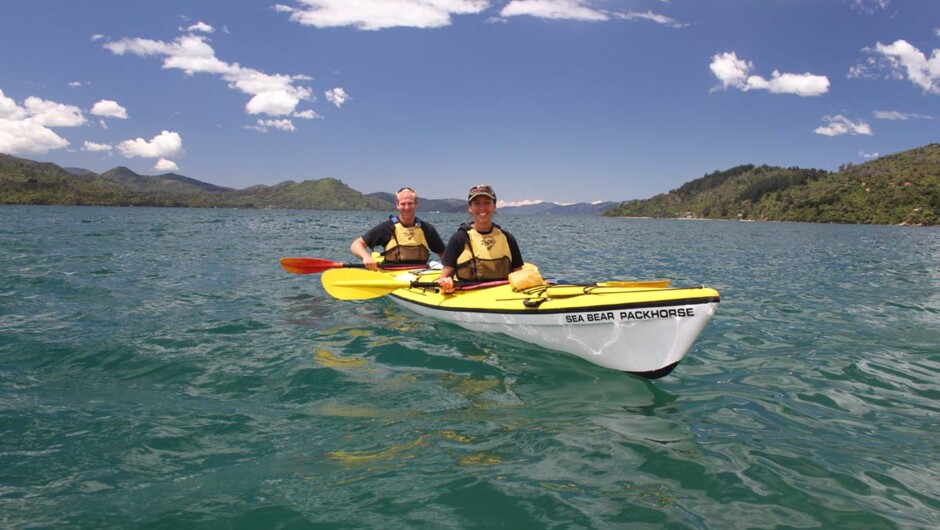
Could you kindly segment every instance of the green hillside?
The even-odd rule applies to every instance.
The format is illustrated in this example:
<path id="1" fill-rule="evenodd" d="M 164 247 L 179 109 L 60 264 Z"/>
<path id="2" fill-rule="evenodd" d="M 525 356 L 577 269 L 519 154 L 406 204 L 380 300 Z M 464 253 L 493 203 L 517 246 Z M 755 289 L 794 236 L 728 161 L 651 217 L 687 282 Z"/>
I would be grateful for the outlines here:
<path id="1" fill-rule="evenodd" d="M 940 225 L 940 144 L 930 144 L 922 147 L 884 157 L 859 165 L 846 165 L 837 172 L 809 169 L 746 165 L 708 174 L 667 193 L 643 200 L 625 202 L 605 212 L 605 216 L 618 216 L 820 222 L 832 223 Z"/>
<path id="2" fill-rule="evenodd" d="M 273 186 L 256 186 L 243 190 L 224 188 L 172 173 L 155 176 L 140 175 L 125 167 L 117 167 L 99 175 L 92 172 L 64 169 L 54 164 L 38 162 L 0 154 L 0 204 L 98 205 L 119 206 L 224 207 L 259 208 L 357 210 L 389 210 L 395 207 L 380 199 L 366 196 L 335 179 L 328 178 L 297 183 L 290 181 Z"/>

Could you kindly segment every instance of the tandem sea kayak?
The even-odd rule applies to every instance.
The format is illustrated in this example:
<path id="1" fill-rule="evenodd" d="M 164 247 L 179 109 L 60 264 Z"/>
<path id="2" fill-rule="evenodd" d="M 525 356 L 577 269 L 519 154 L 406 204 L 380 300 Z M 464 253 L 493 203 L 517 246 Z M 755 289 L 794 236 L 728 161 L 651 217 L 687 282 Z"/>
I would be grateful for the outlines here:
<path id="1" fill-rule="evenodd" d="M 440 271 L 429 270 L 416 273 L 382 273 L 354 270 L 335 269 L 324 272 L 321 282 L 328 293 L 339 299 L 366 299 L 388 294 L 394 302 L 418 314 L 449 322 L 474 331 L 501 333 L 520 340 L 573 355 L 600 366 L 654 379 L 668 375 L 685 356 L 700 333 L 715 313 L 719 303 L 719 292 L 707 287 L 671 287 L 668 281 L 640 282 L 608 282 L 588 285 L 548 284 L 517 291 L 506 282 L 470 286 L 445 295 L 435 287 Z"/>

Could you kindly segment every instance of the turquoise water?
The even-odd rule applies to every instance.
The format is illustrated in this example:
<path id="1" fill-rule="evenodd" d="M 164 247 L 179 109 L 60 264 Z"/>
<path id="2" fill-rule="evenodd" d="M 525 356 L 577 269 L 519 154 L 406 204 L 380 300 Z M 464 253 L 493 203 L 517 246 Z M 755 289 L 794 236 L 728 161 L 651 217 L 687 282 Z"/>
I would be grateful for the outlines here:
<path id="1" fill-rule="evenodd" d="M 940 467 L 937 441 L 940 381 L 940 230 L 921 228 L 583 218 L 502 217 L 499 221 L 519 238 L 526 260 L 539 264 L 543 274 L 575 281 L 663 277 L 681 284 L 703 283 L 722 291 L 719 311 L 673 375 L 652 382 L 600 368 L 564 354 L 419 318 L 386 300 L 342 302 L 329 299 L 314 276 L 285 275 L 276 259 L 292 255 L 348 260 L 348 243 L 381 217 L 374 213 L 283 211 L 4 206 L 0 208 L 0 528 L 824 528 L 933 528 L 940 519 Z M 463 216 L 425 214 L 448 235 Z"/>

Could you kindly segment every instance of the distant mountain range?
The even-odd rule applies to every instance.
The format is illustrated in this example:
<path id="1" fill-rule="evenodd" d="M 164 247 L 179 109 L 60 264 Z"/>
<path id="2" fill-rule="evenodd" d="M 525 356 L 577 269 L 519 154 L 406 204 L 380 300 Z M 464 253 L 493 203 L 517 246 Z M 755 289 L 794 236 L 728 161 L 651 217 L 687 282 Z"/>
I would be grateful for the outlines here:
<path id="1" fill-rule="evenodd" d="M 749 164 L 707 174 L 666 193 L 643 200 L 562 205 L 545 202 L 521 206 L 501 206 L 500 213 L 522 215 L 596 215 L 679 218 L 890 224 L 940 225 L 940 144 L 931 144 L 856 165 L 847 163 L 836 172 Z M 328 178 L 300 182 L 288 181 L 272 186 L 260 185 L 238 190 L 211 184 L 174 173 L 146 176 L 120 166 L 99 174 L 80 168 L 71 168 L 0 154 L 0 204 L 208 207 L 394 211 L 395 195 L 386 192 L 362 194 L 336 179 Z M 457 198 L 441 199 L 420 198 L 420 212 L 466 212 L 466 200 Z"/>
<path id="2" fill-rule="evenodd" d="M 503 214 L 524 215 L 599 215 L 608 209 L 620 203 L 611 201 L 599 203 L 580 203 L 565 205 L 548 202 L 543 202 L 521 206 L 499 206 L 499 212 Z M 427 199 L 419 196 L 419 210 L 425 212 L 465 213 L 467 209 L 467 200 L 454 198 L 448 199 Z M 382 200 L 394 205 L 396 201 L 396 194 L 384 192 L 368 193 L 368 195 Z"/>
<path id="3" fill-rule="evenodd" d="M 0 154 L 0 204 L 29 204 L 206 207 L 229 207 L 250 208 L 394 211 L 395 194 L 383 192 L 363 194 L 332 178 L 319 179 L 300 182 L 288 181 L 272 186 L 259 185 L 240 190 L 214 185 L 174 173 L 167 173 L 153 176 L 141 175 L 123 166 L 116 167 L 100 174 L 81 168 L 63 168 L 56 165 Z M 525 215 L 599 215 L 604 209 L 618 203 L 562 205 L 543 203 L 535 205 L 500 208 L 501 212 Z M 466 212 L 466 201 L 462 199 L 435 199 L 421 198 L 421 212 Z"/>

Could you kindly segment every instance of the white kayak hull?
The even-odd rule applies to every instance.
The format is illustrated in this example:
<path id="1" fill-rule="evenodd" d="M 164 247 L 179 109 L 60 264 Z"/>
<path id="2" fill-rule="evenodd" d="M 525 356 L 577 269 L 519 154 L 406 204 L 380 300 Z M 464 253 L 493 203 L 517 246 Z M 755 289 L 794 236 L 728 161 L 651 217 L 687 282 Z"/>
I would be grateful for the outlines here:
<path id="1" fill-rule="evenodd" d="M 490 308 L 449 307 L 436 296 L 416 296 L 417 289 L 401 289 L 390 295 L 395 302 L 419 314 L 455 324 L 469 330 L 504 334 L 523 341 L 570 354 L 602 367 L 638 374 L 653 378 L 668 374 L 685 356 L 698 336 L 715 313 L 719 302 L 717 292 L 707 288 L 708 293 L 664 300 L 629 301 L 625 294 L 606 301 L 601 295 L 585 295 L 598 298 L 597 302 L 580 307 L 550 307 L 549 302 L 532 309 L 510 311 Z M 682 290 L 694 292 L 696 288 Z M 676 291 L 672 288 L 663 291 Z"/>

